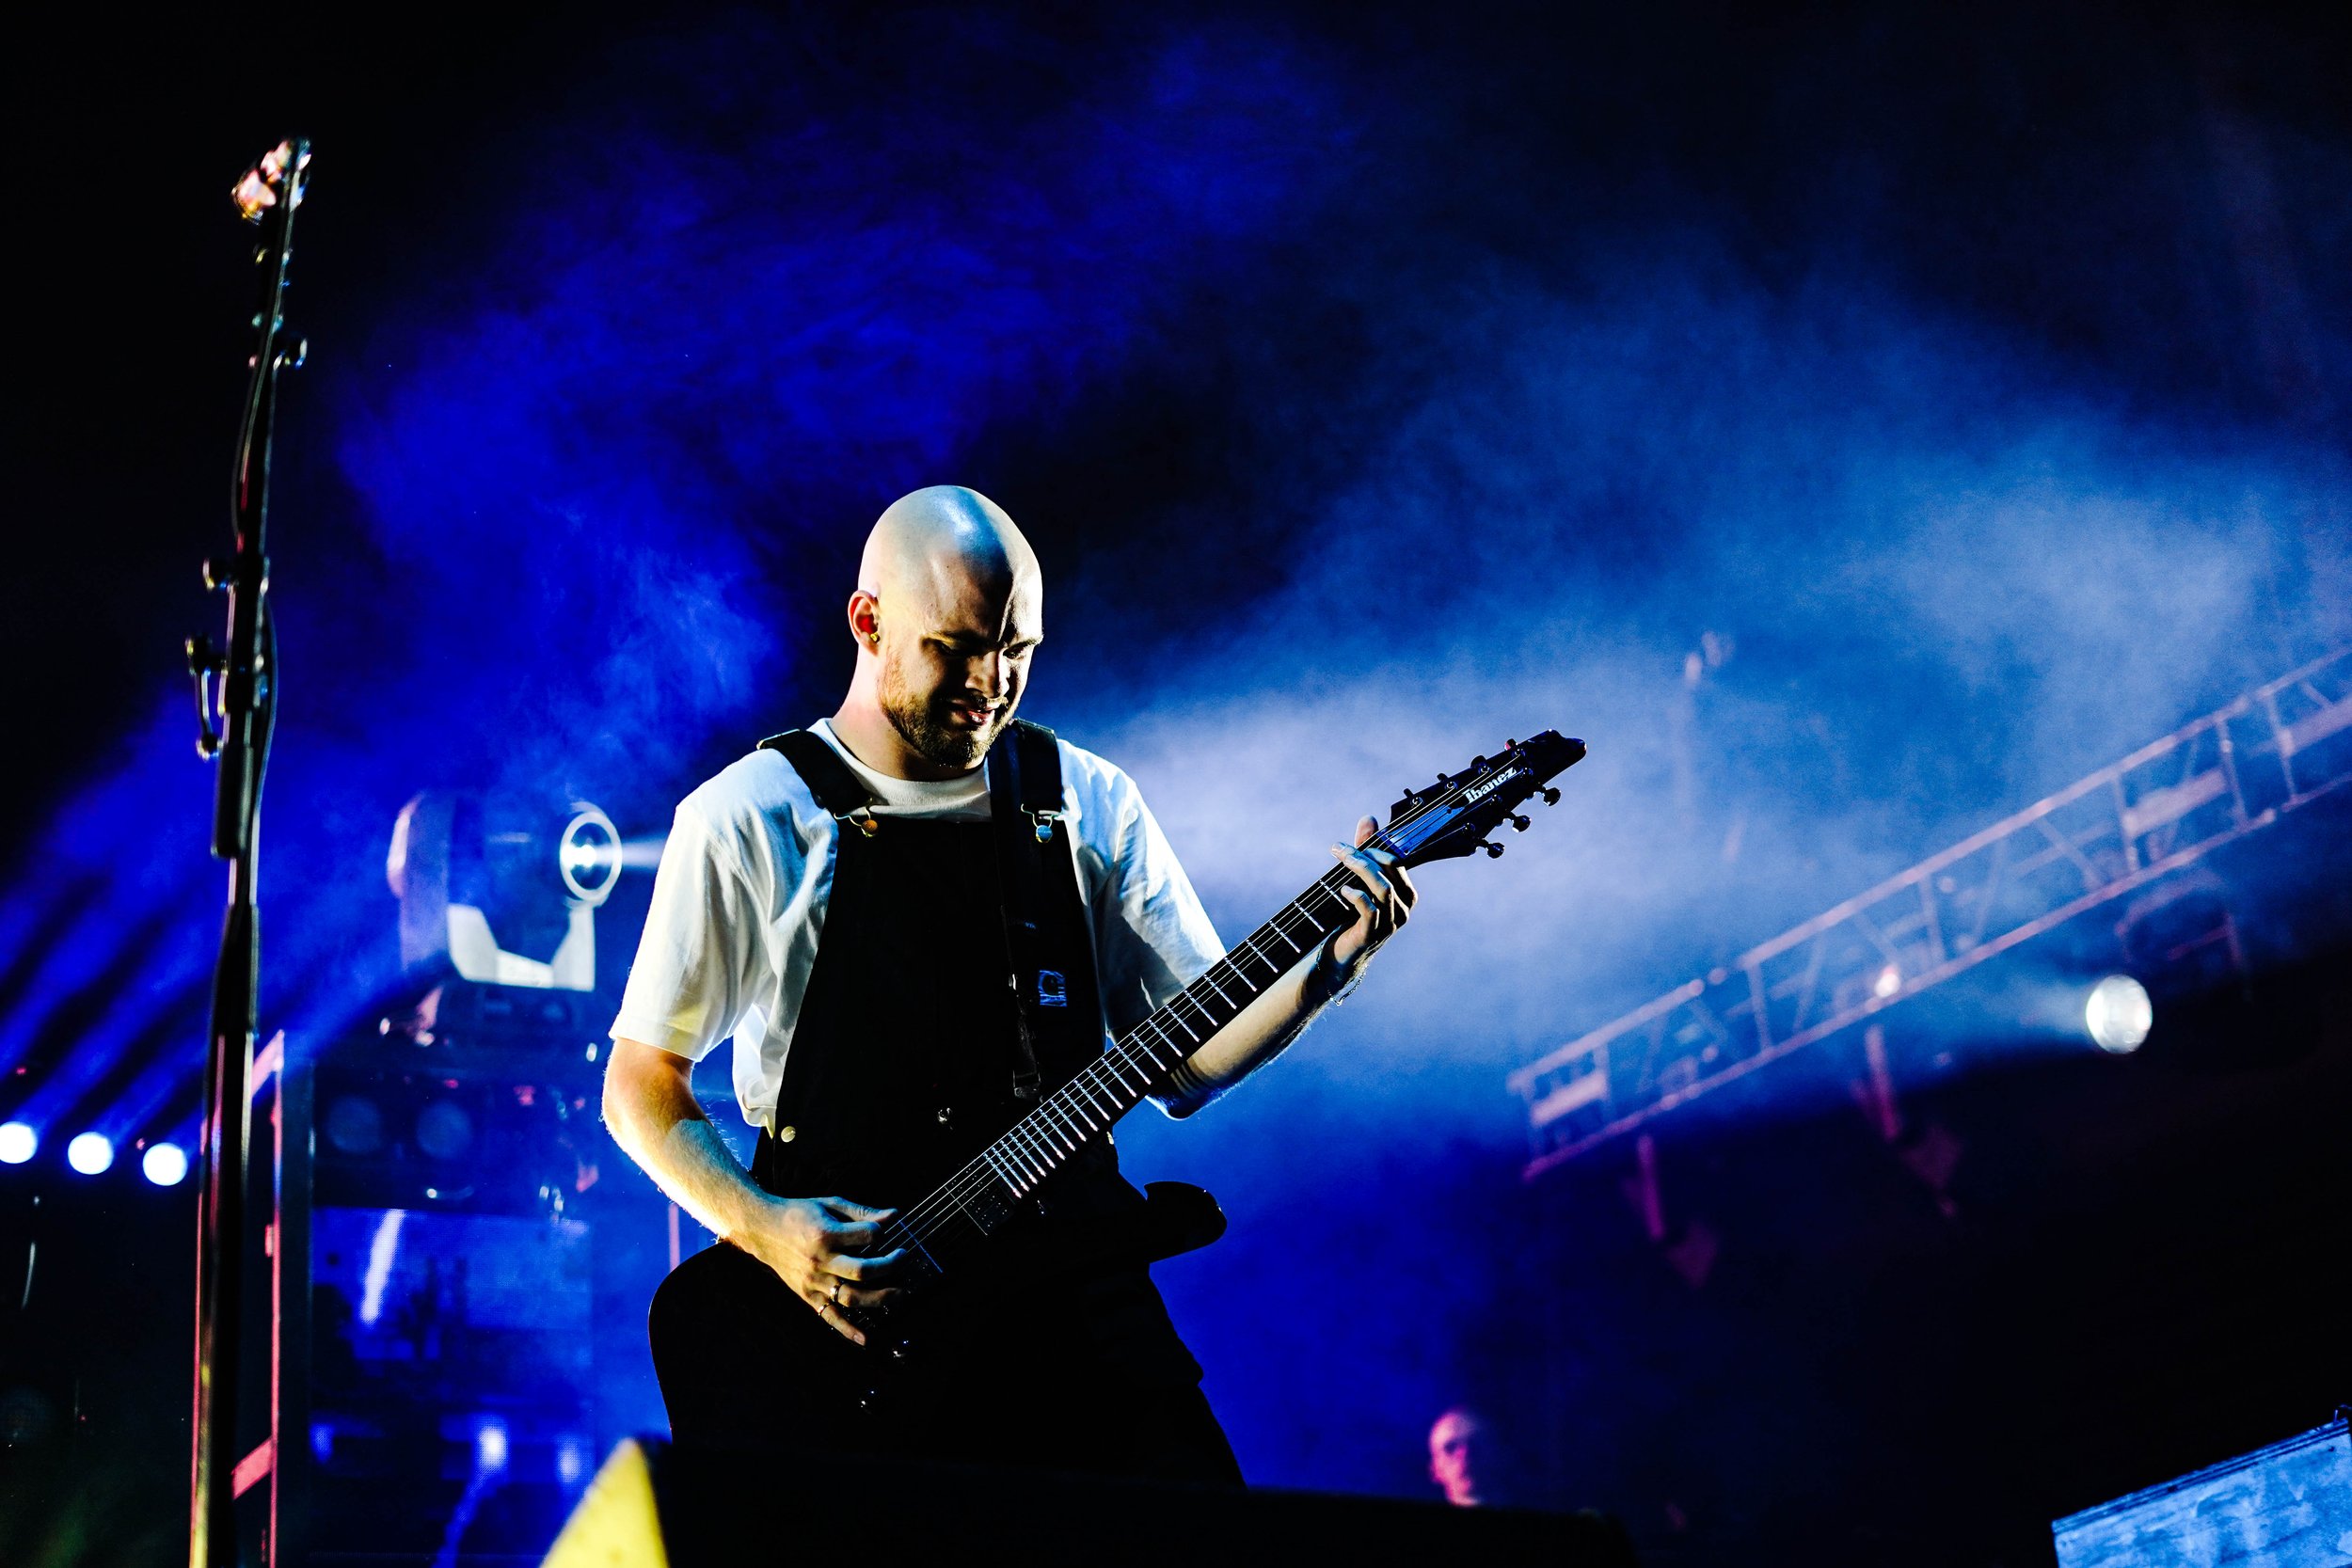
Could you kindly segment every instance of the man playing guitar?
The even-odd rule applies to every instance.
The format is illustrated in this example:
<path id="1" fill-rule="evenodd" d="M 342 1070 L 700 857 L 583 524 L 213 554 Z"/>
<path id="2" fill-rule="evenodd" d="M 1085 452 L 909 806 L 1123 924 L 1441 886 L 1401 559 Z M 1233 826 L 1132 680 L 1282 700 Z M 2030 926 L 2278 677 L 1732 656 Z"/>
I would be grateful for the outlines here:
<path id="1" fill-rule="evenodd" d="M 930 1146 L 995 1101 L 1028 1039 L 1012 994 L 984 763 L 1011 726 L 1042 631 L 1042 576 L 1028 544 L 1005 512 L 970 489 L 942 485 L 914 492 L 885 510 L 868 538 L 846 614 L 857 658 L 846 698 L 831 720 L 752 752 L 685 799 L 664 850 L 646 927 L 613 1032 L 603 1113 L 617 1141 L 676 1204 L 769 1271 L 832 1332 L 863 1346 L 875 1310 L 893 1307 L 910 1266 L 907 1247 L 884 1248 L 890 1225 Z M 1145 1205 L 1120 1177 L 1106 1130 L 1031 1200 L 1041 1217 L 964 1291 L 917 1420 L 868 1449 L 1007 1464 L 1238 1483 L 1240 1471 L 1140 1259 L 1095 1244 Z M 1059 811 L 1032 812 L 1039 840 L 1068 847 L 1046 906 L 1070 911 L 1069 975 L 1054 970 L 1044 1004 L 1086 1019 L 1094 1050 L 1200 977 L 1225 952 L 1179 863 L 1130 778 L 1102 759 L 1038 730 L 1062 780 Z M 1343 888 L 1355 918 L 1301 958 L 1150 1090 L 1168 1116 L 1186 1117 L 1287 1047 L 1408 916 L 1415 890 L 1367 818 L 1336 855 L 1356 880 Z M 737 1097 L 760 1143 L 748 1173 L 716 1134 L 690 1088 L 693 1063 L 731 1037 Z M 781 1357 L 724 1368 L 747 1415 L 772 1408 L 797 1374 Z M 834 1447 L 833 1433 L 798 1430 L 771 1435 L 806 1449 Z M 844 790 L 870 803 L 845 813 L 819 804 Z"/>

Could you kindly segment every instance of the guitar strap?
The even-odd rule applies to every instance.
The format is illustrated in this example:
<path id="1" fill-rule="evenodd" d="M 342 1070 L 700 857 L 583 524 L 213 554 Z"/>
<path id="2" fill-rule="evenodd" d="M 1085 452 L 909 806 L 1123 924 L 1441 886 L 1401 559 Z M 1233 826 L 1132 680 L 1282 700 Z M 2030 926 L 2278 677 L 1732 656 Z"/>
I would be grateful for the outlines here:
<path id="1" fill-rule="evenodd" d="M 1063 813 L 1063 780 L 1055 731 L 1019 719 L 992 750 L 986 763 L 1004 939 L 1017 1009 L 1012 1092 L 1022 1103 L 1034 1103 L 1042 1094 L 1045 1062 L 1064 1076 L 1101 1051 L 1099 1025 L 1072 1006 L 1073 997 L 1092 998 L 1089 954 L 1075 949 L 1068 922 L 1044 918 L 1049 899 L 1078 907 L 1074 849 Z M 796 770 L 820 807 L 843 825 L 870 836 L 881 830 L 872 793 L 830 744 L 811 731 L 794 730 L 761 740 L 760 749 L 778 751 Z"/>

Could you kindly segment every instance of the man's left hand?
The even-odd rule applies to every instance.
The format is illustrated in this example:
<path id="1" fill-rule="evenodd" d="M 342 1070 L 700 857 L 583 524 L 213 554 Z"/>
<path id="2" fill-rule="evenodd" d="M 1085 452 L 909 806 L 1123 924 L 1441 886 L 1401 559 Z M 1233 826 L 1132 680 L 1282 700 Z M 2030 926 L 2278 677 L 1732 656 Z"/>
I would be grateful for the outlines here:
<path id="1" fill-rule="evenodd" d="M 1406 922 L 1418 895 L 1406 870 L 1388 850 L 1370 847 L 1378 831 L 1377 821 L 1367 816 L 1357 826 L 1354 847 L 1332 846 L 1332 853 L 1354 876 L 1361 886 L 1343 886 L 1340 894 L 1358 911 L 1355 923 L 1336 935 L 1329 949 L 1330 958 L 1342 972 L 1342 983 L 1352 979 L 1373 952 Z"/>

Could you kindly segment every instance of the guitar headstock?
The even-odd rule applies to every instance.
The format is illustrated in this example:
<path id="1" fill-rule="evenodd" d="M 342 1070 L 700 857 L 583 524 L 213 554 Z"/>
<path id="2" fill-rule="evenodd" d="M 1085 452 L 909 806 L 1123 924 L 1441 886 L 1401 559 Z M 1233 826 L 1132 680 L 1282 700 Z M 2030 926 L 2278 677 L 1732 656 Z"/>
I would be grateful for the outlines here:
<path id="1" fill-rule="evenodd" d="M 1410 867 L 1441 859 L 1464 857 L 1479 849 L 1499 857 L 1502 846 L 1487 840 L 1505 821 L 1523 832 L 1530 821 L 1518 808 L 1540 792 L 1547 804 L 1556 803 L 1560 792 L 1549 782 L 1585 756 L 1584 742 L 1548 730 L 1524 741 L 1512 740 L 1494 757 L 1478 756 L 1459 774 L 1441 774 L 1433 785 L 1406 792 L 1391 808 L 1389 822 L 1374 841 Z"/>

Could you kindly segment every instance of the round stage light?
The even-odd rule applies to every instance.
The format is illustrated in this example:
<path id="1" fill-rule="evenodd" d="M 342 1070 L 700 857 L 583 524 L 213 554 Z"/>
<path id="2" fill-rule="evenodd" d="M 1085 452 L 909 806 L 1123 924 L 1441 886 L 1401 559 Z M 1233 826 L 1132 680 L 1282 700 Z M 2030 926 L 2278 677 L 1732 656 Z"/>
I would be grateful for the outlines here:
<path id="1" fill-rule="evenodd" d="M 103 1134 L 95 1132 L 87 1132 L 73 1137 L 67 1148 L 67 1160 L 72 1168 L 84 1175 L 94 1176 L 105 1172 L 114 1163 L 114 1148 L 112 1142 Z"/>
<path id="2" fill-rule="evenodd" d="M 559 867 L 564 884 L 571 896 L 591 907 L 600 905 L 609 895 L 622 867 L 623 852 L 617 831 L 608 815 L 591 803 L 574 802 L 573 815 L 557 842 Z"/>
<path id="3" fill-rule="evenodd" d="M 186 1152 L 178 1146 L 170 1143 L 156 1143 L 145 1150 L 141 1163 L 142 1172 L 150 1181 L 159 1186 L 170 1187 L 179 1184 L 188 1174 L 189 1161 Z"/>
<path id="4" fill-rule="evenodd" d="M 0 1163 L 15 1164 L 28 1162 L 38 1149 L 40 1140 L 36 1131 L 28 1124 L 18 1120 L 0 1125 Z"/>
<path id="5" fill-rule="evenodd" d="M 384 1145 L 384 1117 L 377 1104 L 358 1095 L 341 1095 L 329 1103 L 325 1119 L 325 1133 L 329 1144 L 340 1153 L 357 1158 L 376 1154 Z"/>
<path id="6" fill-rule="evenodd" d="M 2153 1004 L 2145 989 L 2134 977 L 2115 974 L 2100 980 L 2090 992 L 2085 1006 L 2085 1025 L 2093 1041 L 2103 1050 L 2115 1053 L 2127 1053 L 2136 1050 L 2145 1041 L 2153 1026 Z"/>
<path id="7" fill-rule="evenodd" d="M 418 1117 L 415 1134 L 418 1146 L 428 1155 L 438 1160 L 455 1160 L 467 1152 L 474 1134 L 474 1125 L 464 1108 L 449 1101 L 437 1101 L 426 1106 Z"/>

